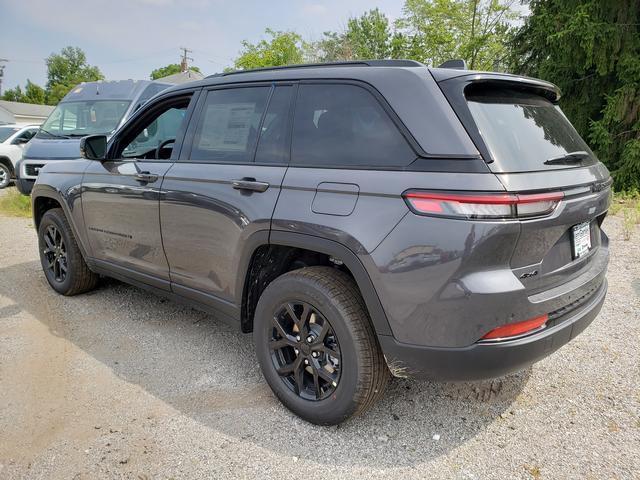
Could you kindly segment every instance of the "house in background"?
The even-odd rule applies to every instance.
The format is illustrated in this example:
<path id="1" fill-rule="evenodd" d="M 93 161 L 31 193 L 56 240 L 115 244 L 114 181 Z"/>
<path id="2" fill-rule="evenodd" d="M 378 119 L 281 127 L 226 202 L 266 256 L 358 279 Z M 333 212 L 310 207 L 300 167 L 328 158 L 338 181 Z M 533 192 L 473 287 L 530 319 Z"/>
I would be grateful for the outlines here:
<path id="1" fill-rule="evenodd" d="M 174 74 L 164 77 L 157 79 L 157 81 L 169 83 L 174 84 L 181 84 L 186 83 L 192 81 L 204 79 L 204 75 L 202 73 L 192 70 L 185 71 Z"/>
<path id="2" fill-rule="evenodd" d="M 0 100 L 0 124 L 42 124 L 46 119 L 55 107 L 47 105 L 42 105 Z"/>

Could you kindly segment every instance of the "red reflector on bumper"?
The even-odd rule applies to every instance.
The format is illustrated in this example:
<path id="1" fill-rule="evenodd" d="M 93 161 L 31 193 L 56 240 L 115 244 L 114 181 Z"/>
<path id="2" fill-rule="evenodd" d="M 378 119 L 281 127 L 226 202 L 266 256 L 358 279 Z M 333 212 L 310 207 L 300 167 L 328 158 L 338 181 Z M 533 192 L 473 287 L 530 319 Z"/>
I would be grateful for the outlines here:
<path id="1" fill-rule="evenodd" d="M 492 330 L 482 337 L 482 340 L 503 338 L 517 336 L 542 327 L 548 321 L 548 315 L 544 313 L 544 315 L 520 322 L 513 323 L 504 325 Z"/>

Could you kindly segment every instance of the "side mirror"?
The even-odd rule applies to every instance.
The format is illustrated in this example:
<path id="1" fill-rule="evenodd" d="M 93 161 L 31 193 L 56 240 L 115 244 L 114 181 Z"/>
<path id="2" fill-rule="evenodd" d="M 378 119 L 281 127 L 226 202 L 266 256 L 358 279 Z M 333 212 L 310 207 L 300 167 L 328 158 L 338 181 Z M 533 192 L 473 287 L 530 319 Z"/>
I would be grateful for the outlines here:
<path id="1" fill-rule="evenodd" d="M 29 142 L 30 138 L 21 137 L 17 137 L 13 142 L 14 145 L 20 145 L 25 144 Z"/>
<path id="2" fill-rule="evenodd" d="M 104 160 L 106 157 L 107 143 L 107 139 L 106 135 L 92 135 L 81 138 L 80 143 L 80 153 L 82 157 L 91 160 Z"/>

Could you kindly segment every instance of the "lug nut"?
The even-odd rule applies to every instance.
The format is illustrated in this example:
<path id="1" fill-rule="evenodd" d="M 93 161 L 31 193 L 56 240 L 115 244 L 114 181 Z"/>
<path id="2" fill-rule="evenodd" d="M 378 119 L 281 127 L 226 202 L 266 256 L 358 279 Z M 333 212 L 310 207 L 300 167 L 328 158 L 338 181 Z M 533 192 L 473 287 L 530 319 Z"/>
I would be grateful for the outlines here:
<path id="1" fill-rule="evenodd" d="M 309 363 L 309 362 L 306 358 L 304 361 L 305 365 L 308 365 Z"/>
<path id="2" fill-rule="evenodd" d="M 316 351 L 312 352 L 312 356 L 315 358 L 319 357 L 318 356 L 318 352 L 314 352 Z"/>
<path id="3" fill-rule="evenodd" d="M 298 334 L 296 337 L 297 342 L 298 341 L 302 340 L 301 339 L 301 338 Z"/>
<path id="4" fill-rule="evenodd" d="M 294 351 L 297 356 L 299 354 L 299 350 L 297 349 L 298 348 L 294 349 Z"/>
<path id="5" fill-rule="evenodd" d="M 307 338 L 307 343 L 313 343 L 314 339 L 315 340 L 314 336 L 310 335 Z"/>

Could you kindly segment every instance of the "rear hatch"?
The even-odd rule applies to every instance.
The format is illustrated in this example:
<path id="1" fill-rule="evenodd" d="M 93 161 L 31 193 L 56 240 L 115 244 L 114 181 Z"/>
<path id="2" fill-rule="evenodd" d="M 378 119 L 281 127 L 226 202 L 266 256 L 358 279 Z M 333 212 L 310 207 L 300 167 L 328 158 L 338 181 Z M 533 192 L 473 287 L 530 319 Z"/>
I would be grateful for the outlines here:
<path id="1" fill-rule="evenodd" d="M 572 287 L 573 297 L 586 293 L 604 273 L 607 255 L 606 236 L 599 230 L 610 203 L 610 175 L 558 107 L 559 90 L 551 84 L 538 80 L 500 74 L 436 71 L 432 73 L 491 170 L 509 192 L 521 194 L 557 192 L 564 196 L 550 214 L 520 220 L 521 231 L 511 259 L 511 267 L 533 297 L 538 293 L 554 289 L 558 297 L 568 298 L 559 286 L 565 284 Z"/>

